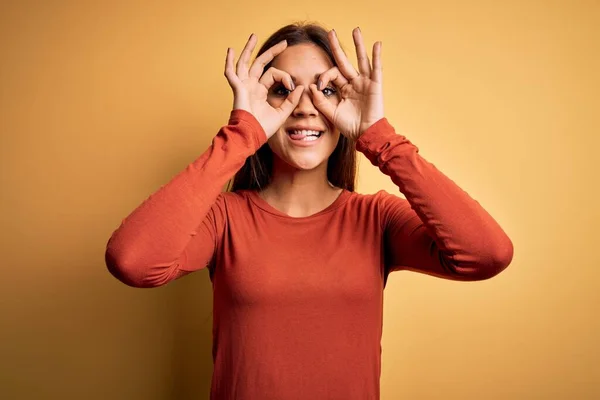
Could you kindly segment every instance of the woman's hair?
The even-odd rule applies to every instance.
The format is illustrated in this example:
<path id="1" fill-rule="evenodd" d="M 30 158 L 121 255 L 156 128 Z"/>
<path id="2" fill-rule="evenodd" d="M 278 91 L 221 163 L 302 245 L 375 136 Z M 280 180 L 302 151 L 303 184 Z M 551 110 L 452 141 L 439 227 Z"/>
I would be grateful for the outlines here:
<path id="1" fill-rule="evenodd" d="M 297 22 L 283 27 L 271 35 L 258 51 L 257 57 L 282 40 L 287 40 L 288 47 L 303 43 L 313 43 L 325 51 L 334 66 L 337 65 L 327 37 L 327 30 L 317 24 Z M 231 191 L 243 190 L 248 189 L 252 190 L 264 188 L 270 182 L 273 163 L 273 153 L 266 142 L 257 152 L 248 158 L 243 166 L 234 177 L 228 188 Z M 343 135 L 340 135 L 338 143 L 328 160 L 327 171 L 328 181 L 335 186 L 354 192 L 356 174 L 356 161 L 355 144 Z M 265 66 L 264 71 L 270 69 L 273 60 Z"/>

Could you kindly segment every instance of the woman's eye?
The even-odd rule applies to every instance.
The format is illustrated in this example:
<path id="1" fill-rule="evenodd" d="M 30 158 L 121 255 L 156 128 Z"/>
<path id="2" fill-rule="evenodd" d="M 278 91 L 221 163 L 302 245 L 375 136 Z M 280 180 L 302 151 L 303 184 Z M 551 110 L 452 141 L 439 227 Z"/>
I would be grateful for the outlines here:
<path id="1" fill-rule="evenodd" d="M 330 97 L 336 94 L 338 92 L 333 88 L 331 87 L 327 87 L 322 90 L 323 93 L 326 97 Z"/>
<path id="2" fill-rule="evenodd" d="M 275 87 L 272 92 L 274 95 L 279 96 L 285 97 L 289 95 L 292 92 L 286 88 L 282 85 L 278 85 L 280 86 Z"/>
<path id="3" fill-rule="evenodd" d="M 286 97 L 292 92 L 284 86 L 282 85 L 278 85 L 280 86 L 276 86 L 272 91 L 272 94 L 276 96 L 282 97 Z M 330 97 L 336 95 L 337 91 L 335 88 L 331 87 L 327 87 L 322 90 L 322 91 L 325 96 L 326 97 Z"/>

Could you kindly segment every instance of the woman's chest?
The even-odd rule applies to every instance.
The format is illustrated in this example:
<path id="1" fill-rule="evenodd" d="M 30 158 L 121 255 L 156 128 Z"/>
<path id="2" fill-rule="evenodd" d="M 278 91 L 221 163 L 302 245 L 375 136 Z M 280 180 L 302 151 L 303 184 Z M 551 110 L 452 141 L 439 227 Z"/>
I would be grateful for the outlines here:
<path id="1" fill-rule="evenodd" d="M 255 227 L 233 223 L 229 224 L 218 252 L 215 279 L 215 289 L 235 303 L 244 304 L 268 304 L 276 300 L 279 305 L 287 303 L 303 303 L 307 301 L 339 302 L 347 305 L 355 302 L 361 304 L 368 300 L 379 300 L 383 289 L 383 272 L 381 238 L 377 225 L 347 220 L 327 220 L 297 225 L 254 222 Z"/>

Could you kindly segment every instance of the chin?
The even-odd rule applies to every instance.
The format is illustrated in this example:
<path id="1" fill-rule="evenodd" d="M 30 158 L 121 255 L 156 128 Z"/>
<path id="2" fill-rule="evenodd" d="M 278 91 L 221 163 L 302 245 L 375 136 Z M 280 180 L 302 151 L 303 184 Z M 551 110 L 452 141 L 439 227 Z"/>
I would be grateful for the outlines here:
<path id="1" fill-rule="evenodd" d="M 311 157 L 294 157 L 296 158 L 288 159 L 282 158 L 282 160 L 292 167 L 299 170 L 306 171 L 314 170 L 324 164 L 327 164 L 328 158 L 318 157 L 313 158 Z M 280 159 L 279 155 L 277 155 Z"/>

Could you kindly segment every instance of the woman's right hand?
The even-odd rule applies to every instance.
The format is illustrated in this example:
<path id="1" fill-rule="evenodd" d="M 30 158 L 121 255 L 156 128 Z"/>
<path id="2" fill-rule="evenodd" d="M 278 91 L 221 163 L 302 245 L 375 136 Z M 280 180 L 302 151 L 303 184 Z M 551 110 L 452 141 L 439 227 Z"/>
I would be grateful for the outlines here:
<path id="1" fill-rule="evenodd" d="M 287 47 L 287 41 L 282 41 L 275 45 L 256 58 L 249 69 L 249 63 L 252 52 L 257 42 L 256 35 L 252 34 L 248 40 L 234 69 L 234 49 L 228 48 L 225 67 L 225 75 L 234 94 L 234 100 L 233 109 L 241 109 L 251 113 L 262 126 L 269 139 L 283 124 L 296 107 L 304 90 L 303 86 L 295 87 L 290 75 L 285 72 L 272 67 L 263 74 L 264 68 L 270 61 Z M 267 100 L 268 91 L 275 82 L 280 82 L 288 90 L 292 91 L 278 107 L 272 107 Z"/>

